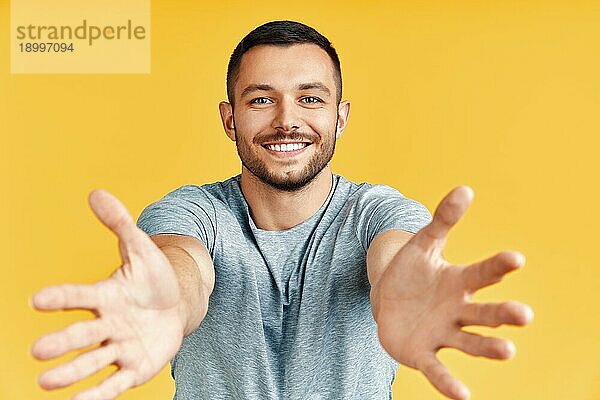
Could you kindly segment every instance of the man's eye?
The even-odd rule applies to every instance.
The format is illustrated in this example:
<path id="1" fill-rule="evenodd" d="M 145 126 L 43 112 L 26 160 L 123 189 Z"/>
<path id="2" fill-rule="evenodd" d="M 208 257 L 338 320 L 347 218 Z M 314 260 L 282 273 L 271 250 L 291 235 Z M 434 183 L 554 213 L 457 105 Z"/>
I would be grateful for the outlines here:
<path id="1" fill-rule="evenodd" d="M 268 104 L 269 101 L 270 103 L 270 99 L 263 97 L 259 97 L 261 98 L 256 98 L 251 101 L 251 104 Z"/>
<path id="2" fill-rule="evenodd" d="M 308 96 L 303 98 L 300 100 L 308 104 L 322 103 L 323 102 L 320 98 L 313 96 Z"/>

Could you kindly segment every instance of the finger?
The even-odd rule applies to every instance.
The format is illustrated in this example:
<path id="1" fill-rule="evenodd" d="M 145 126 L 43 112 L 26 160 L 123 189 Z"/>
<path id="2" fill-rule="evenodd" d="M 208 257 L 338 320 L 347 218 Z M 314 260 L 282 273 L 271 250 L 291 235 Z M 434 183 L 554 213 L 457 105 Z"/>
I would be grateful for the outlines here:
<path id="1" fill-rule="evenodd" d="M 473 198 L 473 192 L 471 188 L 463 185 L 456 188 L 449 192 L 442 200 L 436 209 L 432 220 L 429 224 L 420 230 L 415 236 L 415 240 L 423 247 L 428 248 L 435 246 L 444 241 L 449 231 L 460 219 L 467 209 Z"/>
<path id="2" fill-rule="evenodd" d="M 461 400 L 467 399 L 470 397 L 470 393 L 467 387 L 459 380 L 451 375 L 448 370 L 437 358 L 434 354 L 429 354 L 420 358 L 417 363 L 417 368 L 423 372 L 423 373 L 436 389 L 446 396 L 452 399 Z"/>
<path id="3" fill-rule="evenodd" d="M 501 281 L 505 274 L 521 267 L 524 265 L 525 259 L 521 253 L 512 251 L 505 251 L 497 254 L 489 258 L 466 267 L 462 272 L 466 290 L 473 292 L 477 290 Z"/>
<path id="4" fill-rule="evenodd" d="M 512 357 L 516 354 L 516 349 L 513 343 L 508 340 L 492 337 L 488 337 L 473 333 L 460 330 L 448 343 L 449 346 L 457 349 L 474 356 L 480 356 L 495 359 L 507 359 Z"/>
<path id="5" fill-rule="evenodd" d="M 60 331 L 52 333 L 41 338 L 32 346 L 31 354 L 39 360 L 45 360 L 62 355 L 69 351 L 81 349 L 103 341 L 109 338 L 110 332 L 109 326 L 103 321 L 99 319 L 75 323 Z"/>
<path id="6" fill-rule="evenodd" d="M 96 309 L 100 304 L 101 295 L 99 293 L 97 284 L 87 285 L 63 284 L 44 288 L 37 292 L 32 298 L 32 304 L 36 309 L 44 311 L 66 309 Z"/>
<path id="7" fill-rule="evenodd" d="M 134 371 L 126 370 L 119 370 L 113 374 L 99 385 L 89 389 L 74 396 L 71 400 L 97 400 L 112 399 L 122 393 L 126 390 L 136 385 Z"/>
<path id="8" fill-rule="evenodd" d="M 67 386 L 79 381 L 97 372 L 115 362 L 117 357 L 116 347 L 113 345 L 106 345 L 80 355 L 71 361 L 49 370 L 42 374 L 39 378 L 39 384 L 42 388 L 50 390 Z"/>
<path id="9" fill-rule="evenodd" d="M 142 244 L 145 242 L 146 235 L 138 228 L 126 207 L 112 194 L 104 190 L 99 189 L 91 192 L 89 196 L 88 201 L 93 211 L 100 221 L 113 232 L 123 241 L 129 245 L 134 245 L 135 243 Z"/>
<path id="10" fill-rule="evenodd" d="M 460 326 L 472 325 L 476 325 L 494 327 L 504 324 L 522 326 L 526 325 L 533 320 L 533 312 L 529 306 L 515 301 L 507 301 L 509 302 L 477 304 L 475 303 L 470 303 L 464 306 L 459 321 Z"/>

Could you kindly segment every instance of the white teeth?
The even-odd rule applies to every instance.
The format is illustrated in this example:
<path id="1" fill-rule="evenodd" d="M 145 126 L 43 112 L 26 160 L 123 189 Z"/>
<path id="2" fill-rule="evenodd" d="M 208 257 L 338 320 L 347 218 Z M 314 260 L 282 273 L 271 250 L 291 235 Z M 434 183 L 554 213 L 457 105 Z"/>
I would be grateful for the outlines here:
<path id="1" fill-rule="evenodd" d="M 275 151 L 282 152 L 293 151 L 301 149 L 308 146 L 308 143 L 287 143 L 282 144 L 270 144 L 265 146 L 269 149 Z"/>

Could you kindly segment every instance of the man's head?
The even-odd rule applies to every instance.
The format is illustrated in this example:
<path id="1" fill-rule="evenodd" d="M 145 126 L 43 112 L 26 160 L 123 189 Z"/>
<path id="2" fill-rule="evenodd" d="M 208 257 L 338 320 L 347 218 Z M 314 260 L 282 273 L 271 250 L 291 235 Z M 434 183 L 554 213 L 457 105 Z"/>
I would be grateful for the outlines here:
<path id="1" fill-rule="evenodd" d="M 305 186 L 326 167 L 334 152 L 336 140 L 344 130 L 349 113 L 349 102 L 341 102 L 341 74 L 339 60 L 335 50 L 327 39 L 312 28 L 296 22 L 286 21 L 275 21 L 263 25 L 250 32 L 238 45 L 231 56 L 227 77 L 227 87 L 229 102 L 221 102 L 219 106 L 224 127 L 229 137 L 234 140 L 244 168 L 253 175 L 265 183 L 280 190 L 295 191 Z"/>
<path id="2" fill-rule="evenodd" d="M 335 49 L 327 38 L 314 29 L 301 23 L 292 21 L 273 21 L 264 24 L 256 28 L 243 38 L 238 44 L 232 54 L 229 61 L 227 73 L 227 94 L 229 102 L 233 105 L 235 104 L 234 86 L 238 78 L 242 56 L 253 47 L 264 45 L 279 46 L 284 47 L 301 44 L 313 44 L 318 46 L 326 52 L 331 59 L 336 87 L 336 98 L 338 105 L 341 100 L 342 92 L 342 85 L 341 68 L 339 58 Z"/>

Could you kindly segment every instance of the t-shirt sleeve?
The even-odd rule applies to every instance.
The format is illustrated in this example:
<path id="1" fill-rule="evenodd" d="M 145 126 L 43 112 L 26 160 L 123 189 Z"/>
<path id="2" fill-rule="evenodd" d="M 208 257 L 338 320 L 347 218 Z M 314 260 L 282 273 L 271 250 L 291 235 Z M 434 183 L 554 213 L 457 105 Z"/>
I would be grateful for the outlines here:
<path id="1" fill-rule="evenodd" d="M 416 233 L 423 227 L 431 222 L 432 216 L 428 209 L 422 204 L 415 200 L 406 197 L 395 189 L 385 185 L 374 185 L 363 193 L 359 200 L 360 213 L 359 222 L 357 225 L 357 236 L 366 252 L 375 236 L 385 231 L 397 229 L 412 233 Z"/>
<path id="2" fill-rule="evenodd" d="M 137 226 L 150 236 L 158 234 L 180 234 L 195 237 L 205 244 L 211 255 L 213 254 L 216 234 L 216 212 L 214 204 L 203 190 L 196 186 L 189 185 L 180 188 L 168 194 L 158 201 L 151 204 L 144 209 L 137 220 Z"/>

